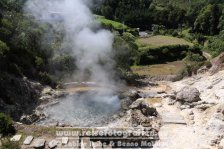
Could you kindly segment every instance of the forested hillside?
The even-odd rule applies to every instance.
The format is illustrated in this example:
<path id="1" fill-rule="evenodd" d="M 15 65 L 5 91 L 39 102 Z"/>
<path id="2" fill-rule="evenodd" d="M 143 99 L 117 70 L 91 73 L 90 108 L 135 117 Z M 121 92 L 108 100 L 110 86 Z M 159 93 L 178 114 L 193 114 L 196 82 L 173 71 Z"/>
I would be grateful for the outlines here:
<path id="1" fill-rule="evenodd" d="M 131 27 L 140 28 L 140 30 L 147 30 L 155 32 L 158 32 L 158 30 L 165 30 L 165 34 L 166 33 L 173 35 L 178 35 L 192 41 L 197 40 L 197 42 L 203 46 L 206 41 L 209 45 L 205 47 L 202 47 L 208 51 L 208 52 L 212 50 L 212 55 L 216 56 L 221 52 L 221 48 L 217 48 L 222 46 L 220 42 L 216 41 L 219 46 L 214 47 L 215 49 L 211 48 L 215 39 L 211 37 L 221 34 L 224 27 L 224 9 L 223 1 L 219 0 L 186 0 L 188 1 L 180 0 L 141 0 L 143 1 L 135 0 L 105 0 L 103 4 L 100 8 L 96 10 L 97 13 L 103 15 L 109 19 L 116 20 L 122 22 Z M 220 52 L 213 52 L 218 51 Z"/>

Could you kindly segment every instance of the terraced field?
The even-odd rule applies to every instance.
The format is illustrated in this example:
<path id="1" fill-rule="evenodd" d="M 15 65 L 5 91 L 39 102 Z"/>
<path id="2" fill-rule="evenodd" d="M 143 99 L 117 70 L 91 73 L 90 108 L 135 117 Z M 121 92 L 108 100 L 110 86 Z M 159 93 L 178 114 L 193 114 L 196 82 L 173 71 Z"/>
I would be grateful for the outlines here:
<path id="1" fill-rule="evenodd" d="M 193 43 L 187 41 L 183 39 L 169 36 L 157 35 L 158 36 L 154 36 L 146 38 L 141 38 L 137 40 L 137 43 L 145 46 L 154 47 L 156 48 L 159 47 L 173 45 L 186 45 L 193 46 Z"/>

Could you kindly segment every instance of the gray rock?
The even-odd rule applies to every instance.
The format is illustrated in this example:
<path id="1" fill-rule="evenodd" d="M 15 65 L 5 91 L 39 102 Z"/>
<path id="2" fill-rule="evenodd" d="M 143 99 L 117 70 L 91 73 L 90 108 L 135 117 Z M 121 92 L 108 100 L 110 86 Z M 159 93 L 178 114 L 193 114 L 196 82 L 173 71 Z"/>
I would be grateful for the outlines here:
<path id="1" fill-rule="evenodd" d="M 181 105 L 180 108 L 181 110 L 185 109 L 189 109 L 191 107 L 188 105 Z"/>
<path id="2" fill-rule="evenodd" d="M 203 110 L 205 110 L 211 107 L 213 105 L 207 104 L 203 104 L 195 106 L 195 108 Z"/>
<path id="3" fill-rule="evenodd" d="M 220 147 L 224 148 L 224 139 L 222 139 L 219 144 L 219 148 Z"/>
<path id="4" fill-rule="evenodd" d="M 38 149 L 46 147 L 45 146 L 45 141 L 46 143 L 45 139 L 35 139 L 33 145 L 33 147 Z"/>
<path id="5" fill-rule="evenodd" d="M 177 94 L 176 99 L 183 102 L 189 102 L 189 103 L 193 102 L 197 102 L 201 100 L 200 97 L 200 93 L 196 88 L 185 86 L 187 87 L 182 88 Z"/>
<path id="6" fill-rule="evenodd" d="M 11 139 L 10 137 L 10 141 L 20 141 L 20 140 L 22 136 L 23 135 L 14 135 Z"/>
<path id="7" fill-rule="evenodd" d="M 132 100 L 128 99 L 130 98 L 124 98 L 126 99 L 122 99 L 120 103 L 121 104 L 121 108 L 125 110 L 128 110 L 130 105 L 132 104 Z"/>
<path id="8" fill-rule="evenodd" d="M 146 116 L 156 116 L 158 114 L 156 110 L 156 108 L 155 108 L 151 105 L 150 105 L 144 101 L 140 103 L 139 108 L 141 110 L 142 114 L 144 114 Z"/>
<path id="9" fill-rule="evenodd" d="M 50 87 L 46 87 L 42 90 L 41 94 L 44 95 L 51 95 L 53 91 L 54 90 Z"/>
<path id="10" fill-rule="evenodd" d="M 55 148 L 57 146 L 59 142 L 55 140 L 53 140 L 48 143 L 48 147 L 51 149 Z"/>
<path id="11" fill-rule="evenodd" d="M 153 106 L 157 108 L 163 107 L 162 106 L 162 104 L 160 103 L 155 103 Z"/>
<path id="12" fill-rule="evenodd" d="M 34 137 L 32 136 L 27 136 L 23 143 L 25 145 L 30 145 Z"/>
<path id="13" fill-rule="evenodd" d="M 138 108 L 140 104 L 144 101 L 144 98 L 140 98 L 138 99 L 130 105 L 131 110 L 132 109 L 134 109 Z"/>
<path id="14" fill-rule="evenodd" d="M 214 113 L 212 117 L 207 123 L 207 129 L 211 131 L 212 131 L 217 134 L 221 134 L 221 136 L 224 132 L 224 118 L 222 113 L 215 113 L 215 115 Z"/>

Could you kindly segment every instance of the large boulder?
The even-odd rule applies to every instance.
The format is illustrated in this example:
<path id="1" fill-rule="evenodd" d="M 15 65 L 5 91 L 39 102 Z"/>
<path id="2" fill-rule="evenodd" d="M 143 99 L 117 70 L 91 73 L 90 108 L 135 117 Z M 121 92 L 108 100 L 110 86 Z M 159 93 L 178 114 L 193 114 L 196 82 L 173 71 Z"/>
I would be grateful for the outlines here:
<path id="1" fill-rule="evenodd" d="M 189 87 L 187 86 L 183 88 L 177 93 L 176 99 L 179 101 L 192 103 L 190 102 L 197 102 L 201 100 L 200 97 L 200 92 L 198 91 L 199 90 L 193 87 Z"/>
<path id="2" fill-rule="evenodd" d="M 148 116 L 157 116 L 158 112 L 157 114 L 156 108 L 146 102 L 144 98 L 140 98 L 138 99 L 130 105 L 130 108 L 134 110 L 135 109 L 137 109 L 141 111 L 143 115 Z"/>

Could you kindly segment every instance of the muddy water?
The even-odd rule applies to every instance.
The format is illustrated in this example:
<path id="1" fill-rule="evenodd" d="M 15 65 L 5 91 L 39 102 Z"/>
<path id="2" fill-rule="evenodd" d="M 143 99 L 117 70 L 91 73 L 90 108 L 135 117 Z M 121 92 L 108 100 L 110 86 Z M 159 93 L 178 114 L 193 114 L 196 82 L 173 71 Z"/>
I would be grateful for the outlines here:
<path id="1" fill-rule="evenodd" d="M 62 123 L 73 126 L 85 127 L 90 126 L 101 126 L 110 119 L 115 114 L 119 112 L 120 108 L 120 101 L 117 95 L 97 95 L 96 92 L 92 91 L 87 91 L 89 92 L 75 93 L 64 98 L 59 100 L 59 103 L 45 108 L 44 112 L 48 117 L 40 123 L 46 125 L 57 122 Z"/>

